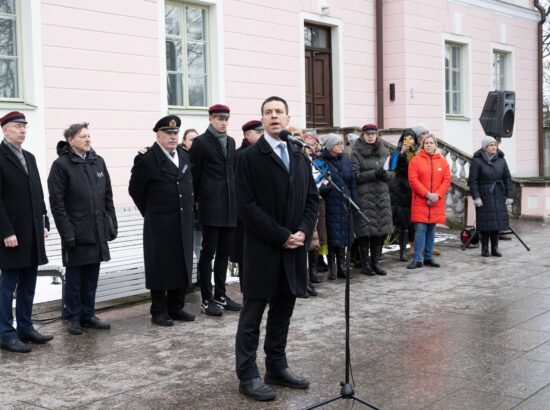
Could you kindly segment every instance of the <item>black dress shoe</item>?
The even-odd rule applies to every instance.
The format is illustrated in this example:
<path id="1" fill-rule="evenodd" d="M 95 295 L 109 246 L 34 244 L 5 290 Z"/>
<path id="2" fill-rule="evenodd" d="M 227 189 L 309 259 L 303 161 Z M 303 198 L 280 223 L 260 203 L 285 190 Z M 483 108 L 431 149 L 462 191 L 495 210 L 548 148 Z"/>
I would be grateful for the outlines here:
<path id="1" fill-rule="evenodd" d="M 440 264 L 435 262 L 433 259 L 428 259 L 430 260 L 424 260 L 424 261 L 423 265 L 426 266 L 438 268 L 441 266 Z"/>
<path id="2" fill-rule="evenodd" d="M 24 343 L 20 340 L 17 338 L 8 341 L 4 341 L 0 342 L 0 347 L 5 350 L 18 353 L 27 353 L 32 351 L 31 347 Z"/>
<path id="3" fill-rule="evenodd" d="M 170 318 L 175 321 L 185 321 L 187 322 L 196 320 L 195 319 L 195 315 L 192 314 L 185 311 L 185 310 L 182 309 L 176 312 L 169 313 Z"/>
<path id="4" fill-rule="evenodd" d="M 96 316 L 94 316 L 89 319 L 82 319 L 80 324 L 84 327 L 96 329 L 110 329 L 111 327 L 109 323 L 109 322 L 100 319 Z"/>
<path id="5" fill-rule="evenodd" d="M 422 262 L 416 262 L 413 260 L 408 266 L 407 264 L 407 269 L 412 269 L 421 268 L 423 266 Z"/>
<path id="6" fill-rule="evenodd" d="M 279 385 L 295 389 L 303 389 L 308 388 L 310 383 L 308 379 L 297 376 L 288 368 L 275 372 L 266 371 L 264 380 L 266 384 L 270 384 Z"/>
<path id="7" fill-rule="evenodd" d="M 156 314 L 158 315 L 153 315 L 151 319 L 152 323 L 153 323 L 159 326 L 163 326 L 167 327 L 169 326 L 173 326 L 174 323 L 172 319 L 166 314 Z"/>
<path id="8" fill-rule="evenodd" d="M 309 296 L 313 296 L 314 297 L 318 296 L 318 293 L 312 285 L 308 284 L 306 289 Z"/>
<path id="9" fill-rule="evenodd" d="M 31 342 L 35 344 L 44 344 L 52 340 L 55 337 L 52 335 L 45 335 L 41 334 L 35 330 L 31 332 L 26 334 L 18 334 L 19 338 L 23 343 L 27 343 Z"/>
<path id="10" fill-rule="evenodd" d="M 67 328 L 68 332 L 75 335 L 79 335 L 83 333 L 82 327 L 79 320 L 69 320 L 67 324 Z"/>
<path id="11" fill-rule="evenodd" d="M 241 380 L 239 384 L 239 392 L 255 400 L 260 401 L 266 401 L 273 400 L 276 395 L 274 391 L 268 386 L 258 377 L 253 379 Z"/>
<path id="12" fill-rule="evenodd" d="M 491 248 L 491 256 L 500 257 L 502 257 L 502 253 L 500 252 L 498 247 L 494 248 Z"/>

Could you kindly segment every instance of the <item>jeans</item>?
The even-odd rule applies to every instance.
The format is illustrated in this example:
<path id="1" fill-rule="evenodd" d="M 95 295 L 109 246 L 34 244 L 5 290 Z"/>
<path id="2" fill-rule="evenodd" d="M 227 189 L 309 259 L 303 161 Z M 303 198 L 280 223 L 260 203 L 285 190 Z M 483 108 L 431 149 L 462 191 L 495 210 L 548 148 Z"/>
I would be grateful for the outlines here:
<path id="1" fill-rule="evenodd" d="M 95 299 L 99 275 L 100 263 L 96 263 L 87 265 L 68 267 L 66 269 L 65 297 L 64 304 L 64 315 L 67 320 L 88 320 L 95 316 Z"/>
<path id="2" fill-rule="evenodd" d="M 8 341 L 18 338 L 17 334 L 23 335 L 31 333 L 34 329 L 32 322 L 32 311 L 37 275 L 37 267 L 14 269 L 8 269 L 0 271 L 0 341 Z M 13 315 L 12 308 L 13 294 L 16 289 L 16 311 L 17 333 L 13 326 Z"/>
<path id="3" fill-rule="evenodd" d="M 414 251 L 414 262 L 423 262 L 423 260 L 431 260 L 433 256 L 433 252 L 435 235 L 435 224 L 415 223 Z"/>

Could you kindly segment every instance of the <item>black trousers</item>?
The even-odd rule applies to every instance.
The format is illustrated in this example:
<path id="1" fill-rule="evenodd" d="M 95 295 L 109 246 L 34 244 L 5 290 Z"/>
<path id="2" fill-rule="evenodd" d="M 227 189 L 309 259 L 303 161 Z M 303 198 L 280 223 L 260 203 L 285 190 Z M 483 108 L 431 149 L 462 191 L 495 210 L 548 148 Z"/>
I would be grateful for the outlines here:
<path id="1" fill-rule="evenodd" d="M 209 300 L 213 297 L 219 298 L 227 296 L 225 287 L 230 247 L 230 242 L 234 228 L 222 227 L 203 226 L 202 235 L 202 245 L 198 265 L 198 269 L 202 300 Z M 212 261 L 215 255 L 214 266 L 214 296 L 212 293 L 212 285 L 211 281 L 212 271 Z"/>
<path id="2" fill-rule="evenodd" d="M 281 295 L 267 299 L 245 299 L 240 315 L 236 337 L 235 349 L 236 353 L 236 371 L 239 379 L 244 380 L 259 377 L 259 373 L 256 362 L 256 357 L 260 333 L 260 326 L 265 308 L 269 303 L 264 349 L 266 356 L 266 370 L 277 372 L 288 367 L 285 352 L 290 321 L 294 308 L 296 297 L 292 295 Z"/>
<path id="3" fill-rule="evenodd" d="M 95 300 L 100 268 L 100 262 L 92 264 L 68 267 L 66 268 L 65 281 L 64 315 L 67 320 L 87 320 L 95 316 Z"/>
<path id="4" fill-rule="evenodd" d="M 180 310 L 184 307 L 185 301 L 185 293 L 186 295 L 185 289 L 167 290 L 150 290 L 151 296 L 152 301 L 150 311 L 151 315 L 156 315 L 164 313 L 174 313 Z"/>

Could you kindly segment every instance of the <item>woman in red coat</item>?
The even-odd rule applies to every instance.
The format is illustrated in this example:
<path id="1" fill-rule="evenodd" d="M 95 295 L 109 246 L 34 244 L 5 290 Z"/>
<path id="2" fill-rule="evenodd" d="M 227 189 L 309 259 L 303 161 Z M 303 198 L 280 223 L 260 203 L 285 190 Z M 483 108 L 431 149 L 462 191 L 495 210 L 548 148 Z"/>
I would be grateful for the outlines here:
<path id="1" fill-rule="evenodd" d="M 433 259 L 433 251 L 436 223 L 445 223 L 445 196 L 450 186 L 451 176 L 448 163 L 438 152 L 436 138 L 431 134 L 422 140 L 420 153 L 410 161 L 408 177 L 412 192 L 411 220 L 416 224 L 414 256 L 413 260 L 406 268 L 415 269 L 423 266 L 440 267 Z"/>

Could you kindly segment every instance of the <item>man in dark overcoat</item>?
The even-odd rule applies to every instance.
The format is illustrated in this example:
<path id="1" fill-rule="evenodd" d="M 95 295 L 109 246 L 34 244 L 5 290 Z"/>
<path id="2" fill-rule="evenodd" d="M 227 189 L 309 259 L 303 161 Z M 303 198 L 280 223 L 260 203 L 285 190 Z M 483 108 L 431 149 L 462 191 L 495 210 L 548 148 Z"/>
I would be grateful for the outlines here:
<path id="1" fill-rule="evenodd" d="M 237 208 L 235 190 L 235 142 L 233 138 L 227 135 L 227 128 L 231 110 L 226 105 L 217 104 L 209 107 L 209 125 L 206 132 L 194 139 L 190 152 L 190 159 L 193 165 L 194 190 L 198 207 L 198 218 L 202 228 L 202 242 L 198 266 L 198 271 L 202 296 L 201 311 L 209 316 L 221 316 L 224 310 L 239 311 L 242 305 L 227 296 L 225 287 L 230 250 L 230 242 L 237 223 Z M 212 289 L 212 262 L 214 258 L 214 289 Z"/>
<path id="2" fill-rule="evenodd" d="M 110 329 L 110 323 L 95 316 L 95 300 L 101 262 L 110 260 L 108 242 L 116 238 L 118 228 L 110 178 L 104 159 L 96 153 L 92 147 L 88 123 L 77 123 L 69 126 L 64 132 L 65 140 L 58 142 L 57 147 L 58 158 L 52 164 L 48 180 L 51 210 L 62 241 L 62 258 L 65 269 L 64 315 L 67 320 L 67 329 L 69 333 L 77 335 L 82 334 L 82 326 L 97 329 Z"/>
<path id="3" fill-rule="evenodd" d="M 178 145 L 178 134 L 181 121 L 178 116 L 170 115 L 160 119 L 153 129 L 157 137 L 156 142 L 149 148 L 142 149 L 134 160 L 129 187 L 129 193 L 144 218 L 144 228 L 143 239 L 146 285 L 151 292 L 152 303 L 151 308 L 152 322 L 161 326 L 172 326 L 174 320 L 183 321 L 192 321 L 196 317 L 184 310 L 186 288 L 192 284 L 193 235 L 193 191 L 190 162 L 187 151 Z"/>
<path id="4" fill-rule="evenodd" d="M 26 128 L 27 122 L 23 113 L 13 111 L 0 118 L 4 139 L 0 145 L 0 324 L 0 346 L 6 350 L 23 353 L 30 352 L 31 348 L 25 343 L 30 342 L 39 344 L 48 342 L 53 336 L 41 334 L 35 330 L 32 321 L 32 311 L 37 275 L 37 266 L 48 263 L 44 242 L 49 230 L 49 225 L 40 178 L 35 158 L 31 153 L 22 149 L 22 145 L 26 137 Z M 14 329 L 12 307 L 13 294 L 16 289 L 16 312 L 17 330 Z"/>
<path id="5" fill-rule="evenodd" d="M 241 153 L 238 164 L 237 192 L 239 215 L 245 226 L 243 265 L 244 269 L 243 284 L 244 305 L 240 315 L 236 339 L 236 370 L 240 383 L 238 391 L 256 400 L 272 400 L 276 394 L 267 384 L 275 384 L 297 389 L 308 388 L 309 380 L 297 376 L 289 369 L 285 351 L 289 326 L 297 295 L 306 295 L 307 273 L 306 266 L 307 250 L 304 245 L 310 239 L 316 222 L 318 209 L 318 193 L 311 174 L 311 167 L 297 148 L 280 140 L 279 133 L 287 127 L 289 119 L 287 102 L 279 97 L 269 97 L 262 105 L 262 119 L 264 134 L 257 143 Z M 266 354 L 266 372 L 264 382 L 260 379 L 256 361 L 260 325 L 264 311 L 269 302 L 264 349 Z"/>

